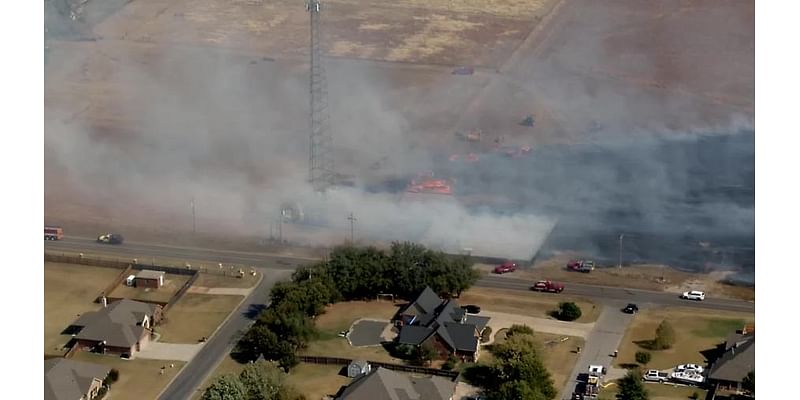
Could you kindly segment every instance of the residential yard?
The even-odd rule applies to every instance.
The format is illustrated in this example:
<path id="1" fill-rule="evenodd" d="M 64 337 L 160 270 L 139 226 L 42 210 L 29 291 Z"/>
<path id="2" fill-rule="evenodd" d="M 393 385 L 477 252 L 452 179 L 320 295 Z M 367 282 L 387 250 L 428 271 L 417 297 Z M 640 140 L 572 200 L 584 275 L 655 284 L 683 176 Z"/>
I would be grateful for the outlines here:
<path id="1" fill-rule="evenodd" d="M 171 343 L 197 343 L 202 336 L 209 337 L 230 313 L 236 309 L 242 300 L 244 296 L 230 295 L 214 295 L 187 293 L 174 305 L 167 312 L 161 323 L 155 330 L 161 335 L 160 341 Z"/>
<path id="2" fill-rule="evenodd" d="M 691 399 L 694 393 L 698 394 L 697 399 L 705 399 L 707 391 L 702 389 L 686 386 L 681 386 L 669 384 L 646 383 L 645 387 L 649 394 L 649 400 L 668 400 Z M 618 393 L 616 385 L 612 385 L 600 390 L 599 396 L 598 400 L 617 400 L 616 394 Z"/>
<path id="3" fill-rule="evenodd" d="M 352 301 L 337 303 L 327 307 L 325 313 L 317 317 L 315 321 L 315 325 L 322 335 L 329 335 L 336 336 L 340 332 L 349 329 L 352 324 L 356 321 L 363 318 L 368 319 L 389 320 L 405 302 L 398 302 L 394 303 L 386 301 Z"/>
<path id="4" fill-rule="evenodd" d="M 554 387 L 560 390 L 564 387 L 578 359 L 579 355 L 573 351 L 578 346 L 583 347 L 585 342 L 582 338 L 569 336 L 555 335 L 546 333 L 536 332 L 534 327 L 534 337 L 536 341 L 541 347 L 541 353 L 544 358 L 544 362 L 554 381 Z M 489 346 L 482 348 L 479 360 L 482 363 L 490 363 L 493 358 Z M 505 342 L 507 329 L 501 329 L 496 335 L 494 344 Z"/>
<path id="5" fill-rule="evenodd" d="M 100 309 L 101 305 L 93 302 L 100 292 L 120 274 L 123 270 L 80 265 L 45 262 L 44 271 L 44 337 L 45 355 L 63 355 L 62 347 L 70 340 L 71 336 L 59 334 L 82 313 Z"/>
<path id="6" fill-rule="evenodd" d="M 235 361 L 228 353 L 213 372 L 206 377 L 205 381 L 200 385 L 200 389 L 196 391 L 192 397 L 192 400 L 196 400 L 200 398 L 206 387 L 218 377 L 227 374 L 231 374 L 238 375 L 243 369 L 245 364 L 241 364 Z"/>
<path id="7" fill-rule="evenodd" d="M 185 363 L 178 361 L 146 360 L 142 359 L 125 360 L 118 357 L 82 352 L 78 352 L 72 359 L 78 361 L 88 362 L 105 365 L 120 371 L 119 380 L 111 386 L 110 396 L 115 400 L 128 400 L 155 399 L 158 395 L 167 385 L 174 376 L 178 373 Z M 162 366 L 166 366 L 165 373 L 161 376 L 160 371 Z M 170 364 L 174 364 L 174 368 L 170 368 Z"/>
<path id="8" fill-rule="evenodd" d="M 472 288 L 462 293 L 458 300 L 460 305 L 475 304 L 486 310 L 544 318 L 550 318 L 549 313 L 557 309 L 559 302 L 573 301 L 581 308 L 582 316 L 575 322 L 584 323 L 595 322 L 602 309 L 586 299 L 563 297 L 545 293 L 527 293 L 514 290 L 487 288 Z"/>
<path id="9" fill-rule="evenodd" d="M 260 277 L 260 273 L 256 271 L 256 276 L 253 276 L 248 273 L 250 269 L 245 269 L 245 276 L 241 278 L 229 276 L 225 276 L 212 273 L 200 273 L 197 279 L 192 286 L 195 287 L 222 288 L 250 288 L 256 285 Z"/>
<path id="10" fill-rule="evenodd" d="M 616 366 L 635 363 L 635 352 L 640 351 L 649 351 L 653 356 L 646 368 L 664 369 L 671 368 L 679 364 L 690 363 L 706 365 L 706 356 L 702 353 L 713 349 L 729 335 L 742 328 L 746 324 L 754 321 L 754 314 L 679 308 L 658 308 L 644 310 L 637 314 L 628 329 L 622 341 L 619 356 L 616 360 Z M 655 330 L 662 320 L 667 320 L 674 327 L 676 338 L 674 347 L 668 350 L 652 351 L 646 349 L 647 345 L 655 336 Z"/>
<path id="11" fill-rule="evenodd" d="M 168 302 L 177 291 L 189 280 L 190 276 L 186 275 L 165 274 L 164 279 L 164 285 L 157 289 L 128 287 L 123 283 L 116 287 L 108 296 L 113 297 L 125 298 L 135 300 L 140 300 L 164 302 Z"/>
<path id="12" fill-rule="evenodd" d="M 322 365 L 306 363 L 301 363 L 291 371 L 286 382 L 291 385 L 308 400 L 318 400 L 324 398 L 323 396 L 327 395 L 334 396 L 341 387 L 350 383 L 351 379 L 345 376 L 338 374 L 344 366 Z"/>

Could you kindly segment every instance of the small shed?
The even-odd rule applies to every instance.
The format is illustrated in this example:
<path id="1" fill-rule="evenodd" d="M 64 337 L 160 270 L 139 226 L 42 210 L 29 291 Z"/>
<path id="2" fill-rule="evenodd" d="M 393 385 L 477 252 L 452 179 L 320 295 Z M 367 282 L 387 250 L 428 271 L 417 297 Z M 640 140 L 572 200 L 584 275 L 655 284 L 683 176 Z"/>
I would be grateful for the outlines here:
<path id="1" fill-rule="evenodd" d="M 347 372 L 347 376 L 351 378 L 357 377 L 363 374 L 368 374 L 371 370 L 371 365 L 367 361 L 363 360 L 354 360 L 348 365 Z"/>
<path id="2" fill-rule="evenodd" d="M 163 286 L 164 282 L 164 277 L 165 273 L 163 271 L 143 270 L 136 274 L 134 282 L 134 287 L 154 288 L 158 288 Z"/>

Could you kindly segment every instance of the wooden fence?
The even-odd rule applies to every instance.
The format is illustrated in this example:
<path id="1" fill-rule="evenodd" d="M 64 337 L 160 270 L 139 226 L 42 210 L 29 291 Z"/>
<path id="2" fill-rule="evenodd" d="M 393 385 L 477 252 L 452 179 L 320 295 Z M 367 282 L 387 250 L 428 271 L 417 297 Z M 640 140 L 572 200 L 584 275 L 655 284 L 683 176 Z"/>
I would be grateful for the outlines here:
<path id="1" fill-rule="evenodd" d="M 387 363 L 371 361 L 366 361 L 374 367 L 372 368 L 381 367 L 392 370 L 399 371 L 421 374 L 445 377 L 454 381 L 459 375 L 458 371 L 447 371 L 439 369 L 405 365 Z M 298 359 L 303 362 L 316 364 L 337 365 L 347 366 L 354 360 L 343 358 L 315 356 L 298 356 Z"/>

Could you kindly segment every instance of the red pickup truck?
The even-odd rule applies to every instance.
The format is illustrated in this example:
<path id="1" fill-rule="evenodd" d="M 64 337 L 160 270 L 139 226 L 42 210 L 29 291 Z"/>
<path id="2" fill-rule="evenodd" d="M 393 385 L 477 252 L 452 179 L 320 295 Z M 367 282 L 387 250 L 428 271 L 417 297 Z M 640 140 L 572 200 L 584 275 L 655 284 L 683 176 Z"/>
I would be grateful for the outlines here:
<path id="1" fill-rule="evenodd" d="M 559 283 L 554 282 L 547 280 L 542 280 L 535 283 L 531 288 L 531 290 L 536 291 L 559 293 L 564 290 L 564 285 Z"/>
<path id="2" fill-rule="evenodd" d="M 494 268 L 493 272 L 497 274 L 501 274 L 509 272 L 514 272 L 516 269 L 516 264 L 510 261 L 507 261 L 502 264 Z"/>

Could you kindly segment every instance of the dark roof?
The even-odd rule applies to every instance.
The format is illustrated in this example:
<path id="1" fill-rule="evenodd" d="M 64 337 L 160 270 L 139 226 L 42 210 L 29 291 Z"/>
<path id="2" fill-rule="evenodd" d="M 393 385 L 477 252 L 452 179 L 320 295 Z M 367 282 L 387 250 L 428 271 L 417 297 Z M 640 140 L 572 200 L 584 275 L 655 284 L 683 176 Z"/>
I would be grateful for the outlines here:
<path id="1" fill-rule="evenodd" d="M 729 350 L 730 348 L 743 343 L 750 340 L 754 338 L 754 334 L 752 333 L 746 334 L 738 333 L 739 332 L 732 334 L 726 338 L 725 347 L 725 351 Z"/>
<path id="2" fill-rule="evenodd" d="M 423 378 L 411 378 L 407 375 L 379 367 L 367 374 L 353 380 L 351 384 L 347 386 L 337 398 L 337 400 L 446 400 L 451 398 L 455 389 L 455 383 L 451 382 L 439 377 Z"/>
<path id="3" fill-rule="evenodd" d="M 437 308 L 442 304 L 442 300 L 434 293 L 430 287 L 426 287 L 400 314 L 407 314 L 416 315 L 419 317 L 426 314 L 433 314 Z"/>
<path id="4" fill-rule="evenodd" d="M 138 273 L 137 273 L 135 277 L 139 279 L 158 279 L 166 274 L 162 271 L 147 270 L 143 270 Z"/>
<path id="5" fill-rule="evenodd" d="M 434 331 L 434 329 L 428 327 L 412 325 L 402 327 L 398 336 L 398 343 L 403 344 L 419 345 L 423 343 Z"/>
<path id="6" fill-rule="evenodd" d="M 714 362 L 709 371 L 709 379 L 722 381 L 737 382 L 741 382 L 747 374 L 755 369 L 755 337 L 741 344 L 735 345 L 729 349 L 718 359 Z"/>
<path id="7" fill-rule="evenodd" d="M 44 361 L 44 372 L 45 376 L 44 385 L 44 400 L 72 400 L 81 399 L 88 391 L 94 379 L 103 380 L 107 376 L 110 371 L 110 367 L 84 362 L 70 360 L 62 358 L 55 358 Z"/>
<path id="8" fill-rule="evenodd" d="M 477 351 L 478 341 L 474 325 L 462 324 L 454 322 L 447 322 L 437 330 L 437 334 L 452 348 L 459 351 L 468 351 L 473 352 Z"/>
<path id="9" fill-rule="evenodd" d="M 467 315 L 466 319 L 464 323 L 466 324 L 470 324 L 474 325 L 477 331 L 481 333 L 488 323 L 490 319 L 489 317 L 478 316 L 474 315 Z"/>
<path id="10" fill-rule="evenodd" d="M 70 325 L 83 327 L 75 338 L 94 341 L 105 341 L 107 346 L 122 347 L 130 347 L 139 341 L 144 331 L 143 327 L 139 325 L 147 314 L 152 316 L 158 306 L 126 299 L 115 302 L 97 311 L 85 313 Z"/>

